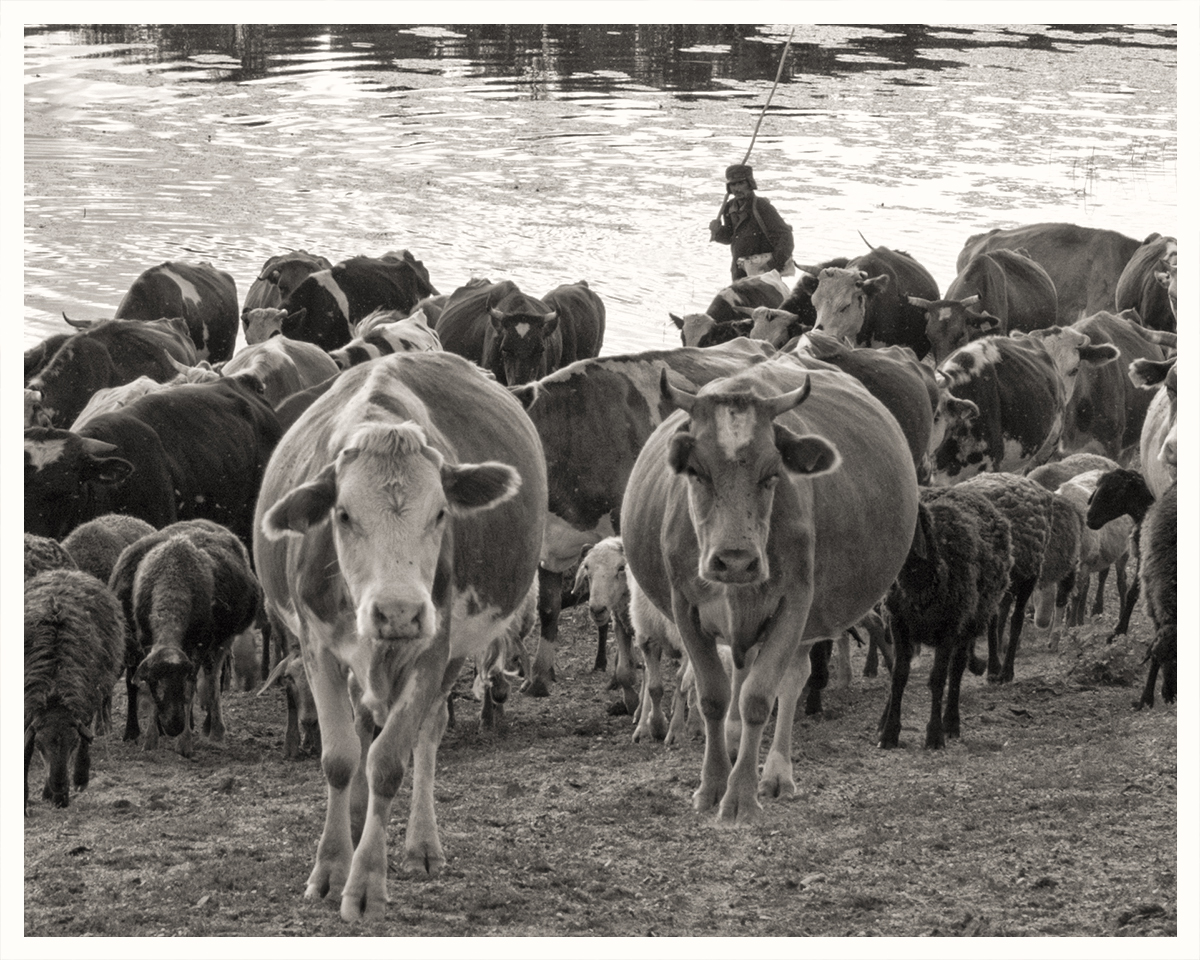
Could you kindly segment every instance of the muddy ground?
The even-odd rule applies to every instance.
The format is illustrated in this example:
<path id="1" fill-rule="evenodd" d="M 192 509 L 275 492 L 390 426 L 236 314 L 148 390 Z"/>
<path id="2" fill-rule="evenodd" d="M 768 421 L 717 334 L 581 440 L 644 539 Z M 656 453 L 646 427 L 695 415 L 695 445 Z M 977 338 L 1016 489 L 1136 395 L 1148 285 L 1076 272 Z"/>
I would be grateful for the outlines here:
<path id="1" fill-rule="evenodd" d="M 863 651 L 854 651 L 852 685 L 827 691 L 824 717 L 798 719 L 793 748 L 799 794 L 794 799 L 767 801 L 760 825 L 730 830 L 689 808 L 700 770 L 702 742 L 633 744 L 631 718 L 610 715 L 609 674 L 594 673 L 595 634 L 582 607 L 565 611 L 556 688 L 547 700 L 513 694 L 506 736 L 481 735 L 466 679 L 440 753 L 436 795 L 447 868 L 436 880 L 417 880 L 392 870 L 385 918 L 353 927 L 341 922 L 335 902 L 310 902 L 302 896 L 323 821 L 326 795 L 318 759 L 283 760 L 284 694 L 227 694 L 229 735 L 221 745 L 202 739 L 191 760 L 165 748 L 151 754 L 122 742 L 123 694 L 118 698 L 116 733 L 96 739 L 92 784 L 61 811 L 40 800 L 41 761 L 30 772 L 32 803 L 25 820 L 25 933 L 29 936 L 611 935 L 826 936 L 1176 936 L 1176 710 L 1171 705 L 1135 713 L 1147 625 L 1135 615 L 1130 642 L 1103 647 L 1113 616 L 1071 633 L 1054 653 L 1029 627 L 1012 686 L 998 687 L 968 675 L 964 682 L 962 738 L 938 753 L 923 749 L 929 654 L 913 663 L 900 750 L 879 751 L 874 734 L 889 678 L 862 678 Z M 388 851 L 395 865 L 407 818 L 407 783 L 393 808 Z"/>

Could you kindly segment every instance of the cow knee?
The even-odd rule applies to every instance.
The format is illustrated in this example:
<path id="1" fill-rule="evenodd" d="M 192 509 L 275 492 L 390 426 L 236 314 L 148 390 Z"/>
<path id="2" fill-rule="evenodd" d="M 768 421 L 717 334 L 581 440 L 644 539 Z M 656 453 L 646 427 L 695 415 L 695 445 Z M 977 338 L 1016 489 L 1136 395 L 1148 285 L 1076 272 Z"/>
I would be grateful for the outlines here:
<path id="1" fill-rule="evenodd" d="M 724 718 L 728 704 L 724 699 L 702 696 L 700 699 L 700 712 L 706 719 L 719 720 Z"/>
<path id="2" fill-rule="evenodd" d="M 742 697 L 741 714 L 744 724 L 752 726 L 762 726 L 769 718 L 773 703 L 771 699 L 760 694 L 748 693 Z"/>
<path id="3" fill-rule="evenodd" d="M 332 754 L 322 757 L 322 768 L 328 785 L 335 790 L 343 790 L 348 787 L 355 771 L 357 758 Z"/>

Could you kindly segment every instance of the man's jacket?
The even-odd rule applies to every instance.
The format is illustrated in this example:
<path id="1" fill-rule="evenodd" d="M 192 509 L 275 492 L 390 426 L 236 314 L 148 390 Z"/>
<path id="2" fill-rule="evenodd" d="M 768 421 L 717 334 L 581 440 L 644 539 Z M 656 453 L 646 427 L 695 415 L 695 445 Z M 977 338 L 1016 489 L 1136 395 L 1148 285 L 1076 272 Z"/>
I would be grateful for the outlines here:
<path id="1" fill-rule="evenodd" d="M 746 275 L 737 264 L 739 258 L 770 252 L 772 256 L 765 269 L 782 271 L 793 252 L 793 237 L 791 229 L 769 201 L 757 196 L 751 196 L 743 206 L 735 206 L 735 201 L 730 201 L 717 221 L 710 225 L 713 241 L 731 245 L 732 263 L 732 276 L 734 280 Z"/>

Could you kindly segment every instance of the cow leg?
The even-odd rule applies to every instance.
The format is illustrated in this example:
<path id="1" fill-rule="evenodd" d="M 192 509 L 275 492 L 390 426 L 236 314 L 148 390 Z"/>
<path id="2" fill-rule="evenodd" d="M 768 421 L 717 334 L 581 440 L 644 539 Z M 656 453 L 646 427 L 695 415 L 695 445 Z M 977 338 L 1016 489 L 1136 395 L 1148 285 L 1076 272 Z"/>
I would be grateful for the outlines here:
<path id="1" fill-rule="evenodd" d="M 672 710 L 670 722 L 666 733 L 664 742 L 667 747 L 683 742 L 687 734 L 686 730 L 688 709 L 686 693 L 683 689 L 683 678 L 689 662 L 685 654 L 681 659 L 679 668 L 676 674 L 672 703 Z"/>
<path id="2" fill-rule="evenodd" d="M 930 702 L 930 712 L 926 730 L 925 749 L 942 749 L 946 745 L 942 724 L 942 705 L 951 654 L 950 643 L 945 642 L 934 649 L 934 661 L 929 674 Z"/>
<path id="3" fill-rule="evenodd" d="M 435 645 L 421 653 L 406 671 L 384 724 L 368 751 L 367 772 L 370 794 L 362 837 L 354 851 L 350 871 L 342 891 L 341 916 L 345 921 L 380 918 L 388 898 L 386 889 L 387 857 L 386 829 L 393 800 L 404 778 L 410 756 L 424 767 L 436 756 L 436 746 L 431 752 L 428 742 L 420 740 L 421 730 L 432 712 L 438 714 L 432 724 L 440 738 L 448 721 L 443 685 L 448 666 L 447 655 L 448 638 L 443 634 Z M 412 816 L 417 819 L 418 835 L 406 836 L 404 867 L 411 870 L 416 865 L 433 876 L 444 865 L 435 820 L 425 818 L 432 813 L 432 769 L 421 785 L 429 796 L 420 796 L 414 779 Z"/>
<path id="4" fill-rule="evenodd" d="M 805 712 L 805 716 L 814 716 L 822 713 L 822 691 L 828 686 L 829 676 L 829 665 L 833 644 L 832 639 L 821 641 L 813 645 L 808 654 L 811 666 L 811 672 L 808 679 Z"/>
<path id="5" fill-rule="evenodd" d="M 531 670 L 531 676 L 527 677 L 521 688 L 522 692 L 535 697 L 544 697 L 549 695 L 551 685 L 555 682 L 554 662 L 562 600 L 562 574 L 549 571 L 539 566 L 538 574 L 539 580 L 538 611 L 541 631 Z"/>
<path id="6" fill-rule="evenodd" d="M 350 787 L 352 779 L 360 766 L 361 745 L 356 731 L 354 710 L 348 691 L 348 678 L 345 670 L 322 642 L 306 664 L 322 733 L 321 765 L 327 784 L 327 809 L 324 827 L 317 848 L 316 860 L 306 884 L 305 898 L 312 899 L 340 897 L 350 869 L 354 846 L 351 836 Z M 305 637 L 300 641 L 306 646 L 319 641 Z"/>
<path id="7" fill-rule="evenodd" d="M 693 795 L 693 809 L 698 812 L 705 812 L 718 804 L 725 789 L 731 766 L 725 739 L 726 712 L 729 705 L 729 680 L 718 656 L 715 638 L 703 635 L 700 630 L 697 611 L 690 607 L 672 590 L 673 616 L 693 668 L 705 730 L 705 748 L 700 783 Z"/>
<path id="8" fill-rule="evenodd" d="M 879 726 L 879 748 L 889 749 L 898 747 L 901 728 L 901 708 L 904 691 L 909 677 L 913 648 L 907 626 L 903 621 L 898 620 L 893 622 L 890 628 L 893 635 L 893 664 L 890 693 Z"/>
<path id="9" fill-rule="evenodd" d="M 839 658 L 837 662 L 836 672 L 837 688 L 841 690 L 848 690 L 851 684 L 851 637 L 849 631 L 843 631 L 834 642 L 836 643 Z"/>
<path id="10" fill-rule="evenodd" d="M 662 674 L 662 645 L 656 640 L 639 643 L 644 664 L 641 701 L 638 722 L 633 734 L 633 742 L 640 742 L 644 739 L 662 740 L 667 736 L 668 728 L 661 707 L 664 686 Z"/>
<path id="11" fill-rule="evenodd" d="M 1036 575 L 1015 586 L 1015 598 L 1010 628 L 1009 642 L 1005 651 L 1004 664 L 999 680 L 1000 683 L 1013 683 L 1015 657 L 1020 645 L 1020 637 L 1027 603 L 1036 585 Z"/>
<path id="12" fill-rule="evenodd" d="M 604 672 L 607 667 L 607 640 L 609 629 L 609 624 L 605 623 L 597 626 L 598 639 L 597 642 L 597 651 L 594 665 L 593 672 Z"/>
<path id="13" fill-rule="evenodd" d="M 960 707 L 961 683 L 968 661 L 970 640 L 956 644 L 950 660 L 947 696 L 942 721 L 942 732 L 946 738 L 959 738 L 961 730 Z"/>
<path id="14" fill-rule="evenodd" d="M 730 772 L 726 791 L 721 801 L 719 816 L 722 821 L 741 825 L 753 822 L 761 816 L 762 806 L 758 799 L 758 754 L 764 728 L 774 705 L 782 678 L 797 654 L 797 638 L 802 636 L 812 600 L 811 586 L 784 598 L 759 644 L 758 654 L 746 672 L 739 699 L 742 728 L 737 760 Z"/>
<path id="15" fill-rule="evenodd" d="M 731 676 L 729 677 L 730 699 L 724 726 L 724 734 L 726 750 L 731 760 L 736 763 L 741 740 L 742 724 L 740 708 L 740 692 L 755 651 L 751 650 L 747 656 L 746 665 L 740 669 L 735 666 Z"/>
<path id="16" fill-rule="evenodd" d="M 811 665 L 809 652 L 801 645 L 789 662 L 779 686 L 777 712 L 773 739 L 758 784 L 758 796 L 774 798 L 795 796 L 796 788 L 793 772 L 791 741 L 796 709 L 800 695 L 809 676 Z"/>

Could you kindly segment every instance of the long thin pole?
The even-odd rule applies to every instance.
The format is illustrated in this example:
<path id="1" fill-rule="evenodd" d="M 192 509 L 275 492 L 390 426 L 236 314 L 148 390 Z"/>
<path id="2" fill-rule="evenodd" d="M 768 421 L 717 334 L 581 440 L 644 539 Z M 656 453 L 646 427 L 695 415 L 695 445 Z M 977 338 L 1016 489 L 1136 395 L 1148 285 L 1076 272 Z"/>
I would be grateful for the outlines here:
<path id="1" fill-rule="evenodd" d="M 795 31 L 795 27 L 793 27 L 786 42 L 781 55 L 774 84 L 761 112 L 753 132 L 749 147 L 742 162 L 744 164 L 748 161 L 761 125 L 780 80 L 787 53 Z"/>

